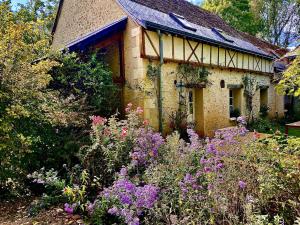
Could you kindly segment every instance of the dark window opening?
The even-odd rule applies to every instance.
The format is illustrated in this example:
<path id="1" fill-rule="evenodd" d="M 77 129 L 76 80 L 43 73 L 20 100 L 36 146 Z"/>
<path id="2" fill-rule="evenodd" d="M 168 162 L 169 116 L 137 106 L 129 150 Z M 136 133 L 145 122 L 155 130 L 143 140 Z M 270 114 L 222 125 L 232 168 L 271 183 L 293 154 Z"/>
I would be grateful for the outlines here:
<path id="1" fill-rule="evenodd" d="M 217 28 L 212 28 L 212 31 L 215 33 L 220 37 L 226 41 L 229 42 L 233 43 L 234 41 L 235 40 L 231 40 L 233 39 L 222 30 Z"/>
<path id="2" fill-rule="evenodd" d="M 241 114 L 241 110 L 240 112 L 241 106 L 241 89 L 230 89 L 229 92 L 229 108 L 230 118 L 232 118 L 239 117 Z"/>
<path id="3" fill-rule="evenodd" d="M 193 31 L 197 31 L 197 29 L 192 26 L 185 18 L 185 17 L 182 16 L 174 13 L 171 13 L 169 14 L 171 18 L 181 25 L 183 27 L 186 29 L 192 30 Z"/>

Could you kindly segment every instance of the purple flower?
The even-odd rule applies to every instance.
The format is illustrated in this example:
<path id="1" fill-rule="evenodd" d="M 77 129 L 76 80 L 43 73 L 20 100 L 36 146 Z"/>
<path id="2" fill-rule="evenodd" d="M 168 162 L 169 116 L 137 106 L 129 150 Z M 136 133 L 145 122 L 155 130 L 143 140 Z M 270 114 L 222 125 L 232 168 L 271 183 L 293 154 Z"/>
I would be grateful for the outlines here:
<path id="1" fill-rule="evenodd" d="M 112 209 L 111 207 L 108 211 L 109 214 L 113 215 L 117 215 L 118 211 L 118 208 L 114 207 Z"/>
<path id="2" fill-rule="evenodd" d="M 121 204 L 128 205 L 132 204 L 132 201 L 131 196 L 125 193 L 120 193 L 119 195 L 119 199 L 121 203 Z"/>
<path id="3" fill-rule="evenodd" d="M 135 205 L 139 208 L 145 208 L 149 209 L 153 207 L 158 198 L 158 188 L 154 186 L 150 185 L 146 185 L 143 187 L 138 187 L 135 193 L 136 199 Z"/>
<path id="4" fill-rule="evenodd" d="M 223 163 L 218 163 L 216 166 L 217 171 L 218 170 L 223 168 Z"/>
<path id="5" fill-rule="evenodd" d="M 198 134 L 192 129 L 187 129 L 187 132 L 189 136 L 190 142 L 190 148 L 193 150 L 197 150 L 201 148 L 202 146 L 202 144 L 200 143 Z"/>
<path id="6" fill-rule="evenodd" d="M 237 118 L 237 120 L 238 124 L 243 126 L 247 125 L 246 118 L 241 116 Z"/>
<path id="7" fill-rule="evenodd" d="M 74 210 L 73 206 L 72 206 L 67 203 L 65 203 L 64 207 L 64 211 L 69 214 L 73 214 Z"/>
<path id="8" fill-rule="evenodd" d="M 164 140 L 160 133 L 156 133 L 151 130 L 152 129 L 146 129 L 142 128 L 138 130 L 137 131 L 137 137 L 136 141 L 135 146 L 131 155 L 132 160 L 131 165 L 134 166 L 146 166 L 150 164 L 155 161 L 158 156 L 158 151 L 160 147 L 164 142 Z"/>
<path id="9" fill-rule="evenodd" d="M 247 182 L 241 181 L 240 180 L 238 184 L 241 189 L 245 189 L 247 184 L 245 183 Z"/>
<path id="10" fill-rule="evenodd" d="M 152 209 L 158 198 L 159 189 L 153 185 L 137 186 L 125 177 L 123 177 L 118 180 L 114 182 L 113 186 L 106 189 L 101 193 L 106 199 L 116 201 L 114 200 L 118 200 L 118 208 L 116 205 L 108 210 L 108 214 L 119 216 L 125 220 L 126 224 L 139 224 L 139 220 L 138 216 L 142 215 L 144 209 Z"/>
<path id="11" fill-rule="evenodd" d="M 139 219 L 138 217 L 135 217 L 131 223 L 128 224 L 131 225 L 139 225 L 140 224 Z"/>
<path id="12" fill-rule="evenodd" d="M 217 154 L 217 151 L 214 144 L 209 143 L 206 148 L 206 153 L 209 154 L 215 154 L 213 155 Z"/>
<path id="13" fill-rule="evenodd" d="M 93 213 L 95 206 L 95 202 L 93 203 L 89 203 L 87 207 L 87 211 L 90 213 Z"/>
<path id="14" fill-rule="evenodd" d="M 207 161 L 203 156 L 200 160 L 201 165 L 202 164 L 206 164 L 207 162 Z"/>
<path id="15" fill-rule="evenodd" d="M 126 167 L 122 167 L 122 169 L 121 169 L 119 174 L 121 174 L 119 175 L 124 177 L 128 175 L 127 174 L 128 172 Z"/>
<path id="16" fill-rule="evenodd" d="M 207 167 L 204 167 L 204 172 L 206 173 L 210 173 L 212 171 L 211 168 Z"/>

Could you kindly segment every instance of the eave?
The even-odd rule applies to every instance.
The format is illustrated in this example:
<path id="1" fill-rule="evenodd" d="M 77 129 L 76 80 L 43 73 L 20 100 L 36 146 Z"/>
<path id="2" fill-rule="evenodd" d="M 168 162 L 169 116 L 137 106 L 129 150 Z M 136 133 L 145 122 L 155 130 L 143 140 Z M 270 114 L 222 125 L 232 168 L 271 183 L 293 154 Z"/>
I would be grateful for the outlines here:
<path id="1" fill-rule="evenodd" d="M 149 21 L 144 20 L 140 22 L 142 23 L 141 24 L 145 29 L 152 30 L 160 30 L 164 32 L 179 36 L 188 38 L 194 40 L 199 41 L 216 46 L 224 47 L 225 48 L 235 50 L 240 52 L 254 55 L 262 57 L 270 60 L 274 60 L 274 58 L 269 55 L 264 54 L 260 54 L 256 52 L 248 50 L 241 48 L 239 48 L 223 42 L 219 42 L 202 36 L 192 34 L 189 32 L 187 32 L 168 27 Z"/>

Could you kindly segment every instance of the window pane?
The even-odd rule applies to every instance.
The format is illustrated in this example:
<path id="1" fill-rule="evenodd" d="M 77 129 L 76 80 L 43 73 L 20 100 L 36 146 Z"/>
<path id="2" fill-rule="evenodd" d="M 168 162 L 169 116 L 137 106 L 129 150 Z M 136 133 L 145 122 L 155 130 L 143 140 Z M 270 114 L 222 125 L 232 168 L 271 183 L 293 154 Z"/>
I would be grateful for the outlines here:
<path id="1" fill-rule="evenodd" d="M 191 90 L 189 93 L 189 102 L 193 102 L 193 92 Z"/>
<path id="2" fill-rule="evenodd" d="M 190 103 L 189 106 L 189 114 L 193 114 L 193 103 Z"/>

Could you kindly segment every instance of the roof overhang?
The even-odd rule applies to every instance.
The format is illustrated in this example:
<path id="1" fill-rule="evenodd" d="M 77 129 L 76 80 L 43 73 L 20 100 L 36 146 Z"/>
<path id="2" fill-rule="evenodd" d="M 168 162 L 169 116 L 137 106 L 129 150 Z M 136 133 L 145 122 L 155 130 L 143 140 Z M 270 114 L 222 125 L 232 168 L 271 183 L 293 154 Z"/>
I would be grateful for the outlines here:
<path id="1" fill-rule="evenodd" d="M 272 60 L 275 58 L 271 56 L 266 54 L 261 54 L 257 52 L 248 50 L 227 44 L 223 42 L 219 42 L 202 36 L 191 34 L 191 33 L 161 25 L 150 21 L 142 20 L 144 21 L 140 21 L 141 25 L 146 29 L 153 30 L 160 30 L 165 32 L 168 33 L 185 37 L 195 40 L 222 47 L 235 50 L 241 52 L 255 55 Z"/>
<path id="2" fill-rule="evenodd" d="M 108 38 L 112 35 L 121 32 L 125 29 L 127 23 L 128 17 L 124 17 L 120 19 L 109 24 L 104 27 L 102 27 L 99 29 L 75 40 L 70 43 L 66 46 L 69 51 L 82 51 Z"/>

